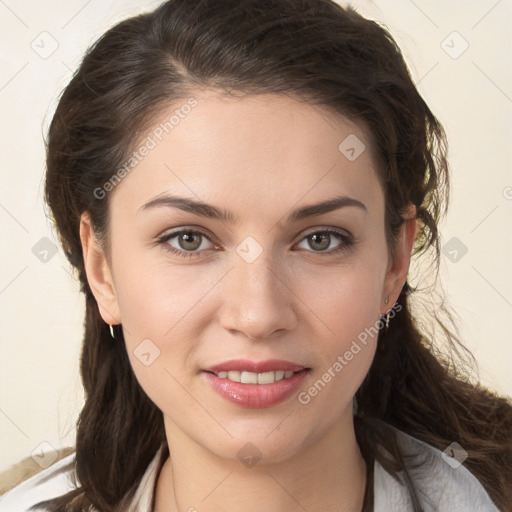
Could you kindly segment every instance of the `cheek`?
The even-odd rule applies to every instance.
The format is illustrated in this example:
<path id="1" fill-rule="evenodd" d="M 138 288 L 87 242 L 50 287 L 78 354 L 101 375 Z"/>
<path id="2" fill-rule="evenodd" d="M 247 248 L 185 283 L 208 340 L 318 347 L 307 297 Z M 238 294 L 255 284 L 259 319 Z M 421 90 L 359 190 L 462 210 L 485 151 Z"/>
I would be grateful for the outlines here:
<path id="1" fill-rule="evenodd" d="M 315 326 L 312 331 L 316 355 L 320 361 L 315 372 L 314 378 L 303 391 L 303 397 L 298 396 L 300 403 L 307 404 L 315 400 L 315 407 L 329 408 L 328 403 L 347 404 L 364 379 L 371 365 L 375 352 L 379 331 L 384 326 L 380 318 L 380 302 L 384 277 L 386 260 L 377 256 L 380 251 L 374 251 L 374 255 L 361 253 L 348 264 L 335 269 L 330 268 L 310 274 L 303 274 L 300 280 L 300 288 L 297 292 L 309 309 L 310 324 Z M 329 412 L 334 416 L 339 412 L 331 407 Z"/>
<path id="2" fill-rule="evenodd" d="M 317 329 L 317 333 L 322 333 L 322 349 L 317 352 L 322 356 L 324 365 L 329 366 L 336 360 L 338 356 L 347 353 L 346 361 L 358 360 L 350 367 L 355 367 L 360 363 L 363 367 L 367 366 L 366 358 L 371 360 L 380 325 L 379 301 L 375 292 L 375 284 L 368 274 L 360 276 L 351 273 L 350 277 L 337 283 L 331 283 L 329 287 L 324 287 L 322 294 L 318 291 L 310 296 L 308 303 L 312 311 L 316 311 L 320 324 Z M 357 354 L 357 358 L 352 356 Z"/>
<path id="3" fill-rule="evenodd" d="M 190 314 L 215 285 L 221 275 L 220 271 L 200 265 L 177 264 L 167 260 L 164 254 L 159 254 L 159 258 L 149 259 L 142 254 L 140 256 L 134 255 L 120 259 L 116 264 L 116 292 L 123 323 L 132 338 L 150 337 L 156 340 L 167 339 L 175 331 L 179 331 L 190 319 Z"/>
<path id="4" fill-rule="evenodd" d="M 375 282 L 369 274 L 356 274 L 348 271 L 346 278 L 324 287 L 322 294 L 318 290 L 310 295 L 308 304 L 313 311 L 318 311 L 319 323 L 313 334 L 317 364 L 310 378 L 299 392 L 297 399 L 302 408 L 302 412 L 309 417 L 321 417 L 322 421 L 317 424 L 314 430 L 314 436 L 326 425 L 333 425 L 346 407 L 350 408 L 352 398 L 368 373 L 373 360 L 377 344 L 379 329 L 383 327 L 380 321 L 379 302 L 375 297 Z"/>
<path id="5" fill-rule="evenodd" d="M 318 267 L 313 270 L 297 272 L 300 277 L 296 278 L 295 289 L 297 294 L 324 325 L 326 334 L 330 333 L 337 340 L 345 340 L 354 338 L 363 330 L 378 321 L 380 316 L 380 306 L 385 274 L 385 265 L 386 261 L 378 256 L 380 251 L 376 250 L 371 254 L 366 255 L 362 252 L 355 255 L 345 263 L 336 267 Z"/>
<path id="6" fill-rule="evenodd" d="M 178 265 L 170 263 L 162 256 L 158 262 L 150 262 L 146 259 L 129 256 L 117 262 L 116 271 L 116 292 L 121 313 L 124 337 L 129 358 L 138 381 L 149 396 L 160 406 L 171 396 L 177 400 L 181 394 L 180 387 L 173 378 L 180 382 L 184 381 L 190 373 L 197 371 L 197 362 L 193 356 L 199 345 L 204 325 L 211 316 L 212 309 L 210 301 L 212 291 L 224 273 L 223 269 L 197 265 Z M 182 398 L 187 399 L 186 393 Z"/>

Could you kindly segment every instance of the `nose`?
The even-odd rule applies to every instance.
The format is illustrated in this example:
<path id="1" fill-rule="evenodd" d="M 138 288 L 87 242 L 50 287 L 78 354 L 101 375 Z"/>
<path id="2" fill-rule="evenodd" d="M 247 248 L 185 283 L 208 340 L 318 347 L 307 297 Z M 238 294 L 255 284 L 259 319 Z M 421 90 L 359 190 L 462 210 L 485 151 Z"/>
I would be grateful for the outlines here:
<path id="1" fill-rule="evenodd" d="M 223 327 L 232 333 L 242 333 L 245 337 L 255 340 L 265 340 L 293 329 L 297 323 L 296 309 L 298 300 L 290 283 L 289 271 L 276 266 L 263 252 L 255 261 L 249 263 L 237 256 L 234 263 L 234 267 L 224 280 L 224 298 L 220 316 L 220 320 Z"/>

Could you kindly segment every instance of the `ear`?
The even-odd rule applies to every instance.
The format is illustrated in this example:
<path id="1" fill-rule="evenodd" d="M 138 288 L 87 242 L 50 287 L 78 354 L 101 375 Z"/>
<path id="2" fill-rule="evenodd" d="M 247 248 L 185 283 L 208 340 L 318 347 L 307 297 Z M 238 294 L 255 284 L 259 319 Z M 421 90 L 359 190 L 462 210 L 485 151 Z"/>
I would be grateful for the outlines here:
<path id="1" fill-rule="evenodd" d="M 381 314 L 386 314 L 392 307 L 398 298 L 406 279 L 409 268 L 412 251 L 417 232 L 416 206 L 411 203 L 404 217 L 404 221 L 400 229 L 397 239 L 394 253 L 389 262 L 384 283 L 383 294 L 381 301 Z"/>
<path id="2" fill-rule="evenodd" d="M 80 236 L 86 274 L 89 285 L 98 305 L 100 313 L 104 321 L 110 325 L 116 325 L 121 323 L 121 317 L 114 285 L 112 277 L 105 254 L 98 241 L 94 233 L 92 221 L 88 212 L 84 212 L 81 216 L 80 223 Z"/>

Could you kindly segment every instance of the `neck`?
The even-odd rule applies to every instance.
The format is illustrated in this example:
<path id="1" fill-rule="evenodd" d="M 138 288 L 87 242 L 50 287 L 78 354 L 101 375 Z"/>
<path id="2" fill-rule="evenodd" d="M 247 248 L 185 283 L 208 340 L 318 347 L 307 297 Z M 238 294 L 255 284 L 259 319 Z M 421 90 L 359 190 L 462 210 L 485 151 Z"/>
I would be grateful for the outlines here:
<path id="1" fill-rule="evenodd" d="M 240 462 L 221 458 L 197 444 L 174 425 L 166 424 L 166 431 L 171 455 L 164 464 L 157 483 L 155 504 L 153 512 L 233 512 L 243 510 L 247 512 L 258 512 L 265 510 L 276 512 L 323 512 L 328 509 L 343 512 L 361 512 L 366 484 L 366 466 L 356 441 L 352 416 L 339 419 L 322 438 L 287 460 L 273 464 L 246 466 Z"/>

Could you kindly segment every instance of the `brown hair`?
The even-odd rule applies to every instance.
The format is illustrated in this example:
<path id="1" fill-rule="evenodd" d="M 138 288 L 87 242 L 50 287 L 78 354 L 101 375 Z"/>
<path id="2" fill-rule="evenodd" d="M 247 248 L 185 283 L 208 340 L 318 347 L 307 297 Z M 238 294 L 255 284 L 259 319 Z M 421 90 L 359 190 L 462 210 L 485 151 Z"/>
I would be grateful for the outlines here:
<path id="1" fill-rule="evenodd" d="M 419 228 L 414 254 L 439 260 L 438 223 L 445 211 L 449 195 L 445 132 L 415 87 L 396 42 L 383 27 L 330 0 L 169 0 L 152 12 L 128 19 L 109 29 L 87 53 L 79 69 L 63 93 L 50 126 L 47 147 L 46 201 L 51 209 L 65 254 L 77 271 L 87 301 L 81 368 L 86 400 L 77 423 L 76 473 L 82 487 L 50 502 L 54 511 L 87 510 L 91 504 L 103 512 L 121 511 L 133 495 L 148 464 L 166 440 L 162 414 L 140 386 L 130 366 L 120 328 L 113 342 L 87 281 L 79 235 L 80 215 L 88 210 L 97 233 L 108 249 L 108 195 L 103 201 L 94 194 L 126 160 L 158 110 L 205 88 L 245 94 L 276 93 L 325 107 L 366 127 L 377 159 L 386 202 L 385 219 L 388 244 L 391 250 L 408 203 L 416 205 Z M 406 282 L 397 301 L 402 307 L 386 330 L 379 331 L 378 346 L 371 369 L 356 395 L 359 407 L 355 422 L 357 439 L 369 469 L 377 459 L 391 474 L 408 469 L 387 423 L 442 450 L 455 440 L 470 454 L 464 464 L 477 477 L 497 505 L 505 510 L 512 501 L 512 408 L 506 400 L 469 381 L 472 369 L 463 358 L 441 356 L 433 337 L 422 334 L 411 312 L 410 296 L 415 290 Z M 450 346 L 465 354 L 450 326 L 450 316 L 442 301 L 436 308 L 449 316 L 436 318 Z M 407 484 L 416 511 L 422 510 L 412 480 Z M 372 510 L 372 497 L 368 493 L 365 510 Z M 382 455 L 381 446 L 394 456 L 392 461 Z"/>

